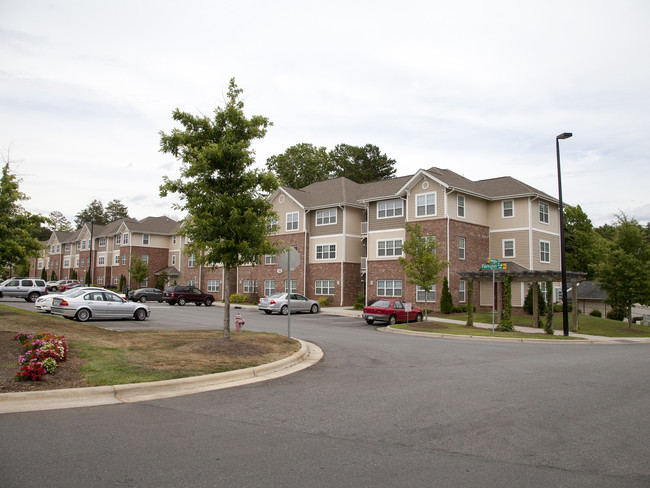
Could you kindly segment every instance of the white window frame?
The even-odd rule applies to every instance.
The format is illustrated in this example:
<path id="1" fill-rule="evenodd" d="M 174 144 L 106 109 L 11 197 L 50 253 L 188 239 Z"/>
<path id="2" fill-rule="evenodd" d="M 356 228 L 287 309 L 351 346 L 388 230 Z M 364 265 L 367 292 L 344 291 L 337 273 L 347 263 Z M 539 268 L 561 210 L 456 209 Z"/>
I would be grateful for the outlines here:
<path id="1" fill-rule="evenodd" d="M 142 244 L 145 245 L 149 245 L 150 243 L 150 234 L 143 234 L 142 237 Z"/>
<path id="2" fill-rule="evenodd" d="M 246 279 L 244 280 L 243 281 L 243 293 L 256 293 L 257 291 L 257 280 L 250 280 Z"/>
<path id="3" fill-rule="evenodd" d="M 68 258 L 66 259 L 64 259 L 63 266 L 65 268 L 69 268 L 70 266 L 70 259 Z"/>
<path id="4" fill-rule="evenodd" d="M 207 292 L 219 292 L 220 288 L 220 280 L 207 280 Z"/>
<path id="5" fill-rule="evenodd" d="M 119 265 L 120 263 L 120 255 L 118 254 L 116 255 L 115 256 L 114 263 L 115 265 Z"/>
<path id="6" fill-rule="evenodd" d="M 121 245 L 121 235 L 119 234 L 114 237 L 114 244 L 117 245 Z"/>
<path id="7" fill-rule="evenodd" d="M 539 202 L 539 219 L 540 223 L 549 224 L 549 206 L 548 204 L 543 202 Z"/>
<path id="8" fill-rule="evenodd" d="M 143 263 L 148 265 L 149 263 L 149 256 L 147 255 L 142 255 L 141 259 Z"/>
<path id="9" fill-rule="evenodd" d="M 316 255 L 315 260 L 331 260 L 336 259 L 337 250 L 336 248 L 336 244 L 322 244 L 320 245 L 316 245 Z"/>
<path id="10" fill-rule="evenodd" d="M 416 285 L 416 302 L 425 302 L 425 291 L 420 285 Z M 434 284 L 432 288 L 426 295 L 426 302 L 431 303 L 435 303 L 436 286 Z"/>
<path id="11" fill-rule="evenodd" d="M 104 237 L 100 237 L 98 240 L 98 246 L 101 247 L 105 247 L 106 245 L 106 238 Z"/>
<path id="12" fill-rule="evenodd" d="M 551 263 L 550 241 L 539 240 L 539 249 L 540 253 L 539 255 L 540 259 L 540 263 Z"/>
<path id="13" fill-rule="evenodd" d="M 118 276 L 114 276 L 113 279 L 113 283 L 114 285 L 118 285 L 119 283 L 119 278 Z"/>
<path id="14" fill-rule="evenodd" d="M 76 268 L 80 268 L 79 267 L 80 258 L 78 256 L 76 257 L 75 266 Z"/>
<path id="15" fill-rule="evenodd" d="M 515 239 L 505 239 L 503 240 L 502 241 L 502 254 L 503 258 L 505 258 L 512 259 L 516 257 L 516 252 Z M 512 243 L 512 255 L 507 255 L 506 252 L 509 248 L 509 246 L 507 250 L 506 246 L 506 243 Z"/>
<path id="16" fill-rule="evenodd" d="M 403 255 L 402 247 L 403 247 L 403 239 L 386 239 L 384 240 L 377 240 L 377 257 L 388 257 L 390 258 Z M 397 246 L 397 242 L 399 245 Z"/>
<path id="17" fill-rule="evenodd" d="M 502 218 L 514 218 L 515 214 L 515 209 L 514 200 L 505 200 L 503 201 L 502 202 Z M 506 206 L 507 202 L 508 203 L 512 206 L 508 208 L 506 208 Z M 506 215 L 507 212 L 511 212 L 511 215 Z"/>
<path id="18" fill-rule="evenodd" d="M 101 284 L 100 285 L 104 283 L 104 276 L 102 275 L 98 275 L 96 279 L 97 279 L 97 284 Z"/>
<path id="19" fill-rule="evenodd" d="M 196 280 L 194 279 L 188 279 L 187 284 L 188 286 L 195 287 L 196 285 Z"/>
<path id="20" fill-rule="evenodd" d="M 460 280 L 459 283 L 459 302 L 462 303 L 466 302 L 466 281 L 464 280 Z"/>
<path id="21" fill-rule="evenodd" d="M 337 208 L 329 208 L 331 209 L 316 210 L 316 226 L 332 225 L 337 223 Z"/>
<path id="22" fill-rule="evenodd" d="M 188 268 L 194 268 L 196 265 L 196 259 L 194 254 L 190 254 L 188 257 Z"/>
<path id="23" fill-rule="evenodd" d="M 122 253 L 122 265 L 127 265 L 128 263 L 128 254 L 124 253 L 123 255 Z"/>
<path id="24" fill-rule="evenodd" d="M 103 256 L 99 256 L 98 259 L 98 265 L 101 266 L 105 265 L 105 257 Z"/>
<path id="25" fill-rule="evenodd" d="M 176 265 L 176 255 L 172 255 L 171 258 L 171 265 L 174 266 Z"/>
<path id="26" fill-rule="evenodd" d="M 335 293 L 336 280 L 315 280 L 315 295 L 334 295 Z"/>
<path id="27" fill-rule="evenodd" d="M 465 203 L 466 201 L 465 196 L 461 195 L 457 195 L 457 216 L 460 218 L 465 218 L 466 216 L 466 208 Z"/>
<path id="28" fill-rule="evenodd" d="M 56 247 L 56 252 L 57 254 L 60 253 L 60 246 L 61 248 L 60 244 L 57 244 Z"/>
<path id="29" fill-rule="evenodd" d="M 416 217 L 437 216 L 437 192 L 430 192 L 416 195 Z M 433 207 L 431 212 L 430 207 Z"/>
<path id="30" fill-rule="evenodd" d="M 264 283 L 264 296 L 267 297 L 275 293 L 275 280 L 265 280 Z"/>
<path id="31" fill-rule="evenodd" d="M 292 231 L 299 230 L 299 212 L 289 212 L 287 213 L 286 214 L 286 230 L 287 232 Z"/>
<path id="32" fill-rule="evenodd" d="M 288 288 L 288 284 L 289 286 L 288 280 L 285 280 L 284 282 L 285 288 L 285 292 L 290 293 L 297 293 L 297 280 L 291 280 L 291 289 L 289 292 Z"/>
<path id="33" fill-rule="evenodd" d="M 386 297 L 402 297 L 402 280 L 377 280 L 377 296 Z"/>
<path id="34" fill-rule="evenodd" d="M 459 237 L 459 259 L 461 260 L 465 260 L 466 258 L 466 238 L 464 237 Z"/>
<path id="35" fill-rule="evenodd" d="M 128 245 L 129 241 L 129 235 L 128 233 L 124 233 L 123 235 L 122 244 L 124 245 Z"/>
<path id="36" fill-rule="evenodd" d="M 177 236 L 175 235 L 173 235 L 172 238 L 172 244 L 176 244 L 177 240 Z"/>
<path id="37" fill-rule="evenodd" d="M 265 260 L 264 264 L 267 265 L 275 265 L 276 263 L 276 255 L 271 254 L 267 254 L 266 256 L 265 254 Z"/>
<path id="38" fill-rule="evenodd" d="M 403 200 L 399 199 L 394 199 L 392 200 L 381 201 L 377 203 L 377 219 L 400 217 L 404 216 L 403 205 Z"/>
<path id="39" fill-rule="evenodd" d="M 81 243 L 81 250 L 85 250 L 86 248 L 86 240 L 82 240 Z"/>

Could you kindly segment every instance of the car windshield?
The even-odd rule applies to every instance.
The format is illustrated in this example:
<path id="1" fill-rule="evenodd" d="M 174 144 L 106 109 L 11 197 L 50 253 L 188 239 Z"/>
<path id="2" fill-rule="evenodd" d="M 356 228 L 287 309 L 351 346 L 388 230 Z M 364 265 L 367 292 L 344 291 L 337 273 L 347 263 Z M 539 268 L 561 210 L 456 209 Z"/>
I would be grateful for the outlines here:
<path id="1" fill-rule="evenodd" d="M 375 307 L 386 308 L 390 307 L 390 301 L 386 300 L 378 300 L 371 304 L 371 306 Z"/>
<path id="2" fill-rule="evenodd" d="M 79 287 L 68 290 L 65 295 L 72 297 L 72 298 L 77 297 L 87 292 L 89 290 L 87 289 Z"/>
<path id="3" fill-rule="evenodd" d="M 272 295 L 267 298 L 274 299 L 278 299 L 283 297 L 287 294 L 283 293 L 276 293 Z"/>

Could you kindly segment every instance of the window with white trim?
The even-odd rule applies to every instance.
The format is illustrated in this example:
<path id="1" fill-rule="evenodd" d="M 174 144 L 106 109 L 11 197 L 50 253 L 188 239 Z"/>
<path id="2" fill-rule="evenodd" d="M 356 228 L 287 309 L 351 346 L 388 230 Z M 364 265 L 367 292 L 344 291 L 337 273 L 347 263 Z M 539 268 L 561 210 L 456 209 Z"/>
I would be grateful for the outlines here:
<path id="1" fill-rule="evenodd" d="M 257 281 L 255 280 L 243 280 L 243 292 L 246 293 L 255 293 L 257 290 Z"/>
<path id="2" fill-rule="evenodd" d="M 378 202 L 377 207 L 377 219 L 386 218 L 398 217 L 403 216 L 403 201 L 399 199 Z"/>
<path id="3" fill-rule="evenodd" d="M 316 226 L 324 225 L 337 224 L 337 208 L 332 209 L 318 210 L 316 213 Z"/>
<path id="4" fill-rule="evenodd" d="M 191 268 L 195 267 L 196 263 L 195 255 L 194 254 L 190 254 L 188 257 L 188 267 Z"/>
<path id="5" fill-rule="evenodd" d="M 44 264 L 44 263 L 42 259 L 38 259 L 37 264 L 38 269 L 42 269 Z"/>
<path id="6" fill-rule="evenodd" d="M 81 266 L 79 266 L 83 268 L 85 265 L 85 258 L 81 258 Z"/>
<path id="7" fill-rule="evenodd" d="M 148 265 L 149 261 L 149 256 L 147 255 L 143 255 L 141 259 L 143 263 Z"/>
<path id="8" fill-rule="evenodd" d="M 150 241 L 150 234 L 143 234 L 142 239 L 142 244 L 145 245 L 149 245 Z"/>
<path id="9" fill-rule="evenodd" d="M 297 212 L 286 213 L 286 229 L 287 231 L 298 230 L 299 228 L 299 213 Z"/>
<path id="10" fill-rule="evenodd" d="M 315 280 L 315 295 L 335 295 L 335 280 Z"/>
<path id="11" fill-rule="evenodd" d="M 396 239 L 392 240 L 377 240 L 377 253 L 378 257 L 402 256 L 402 239 Z"/>
<path id="12" fill-rule="evenodd" d="M 539 244 L 540 252 L 540 262 L 545 263 L 550 263 L 550 242 L 548 241 L 544 241 L 540 240 Z"/>
<path id="13" fill-rule="evenodd" d="M 61 248 L 60 244 L 57 244 L 56 247 L 56 253 L 60 253 L 60 246 Z"/>
<path id="14" fill-rule="evenodd" d="M 269 296 L 275 293 L 275 280 L 265 280 L 264 283 L 264 296 L 268 297 Z"/>
<path id="15" fill-rule="evenodd" d="M 506 200 L 502 202 L 502 214 L 503 218 L 507 218 L 514 217 L 514 201 L 512 200 Z"/>
<path id="16" fill-rule="evenodd" d="M 539 204 L 539 222 L 548 224 L 549 222 L 549 205 L 545 203 L 541 202 Z"/>
<path id="17" fill-rule="evenodd" d="M 123 245 L 127 245 L 129 241 L 129 234 L 124 232 L 122 241 Z"/>
<path id="18" fill-rule="evenodd" d="M 70 266 L 70 260 L 71 259 L 68 258 L 64 259 L 63 267 L 65 268 L 69 268 Z"/>
<path id="19" fill-rule="evenodd" d="M 377 295 L 380 296 L 398 297 L 402 295 L 402 280 L 377 280 Z"/>
<path id="20" fill-rule="evenodd" d="M 129 254 L 122 254 L 122 265 L 127 265 L 128 255 Z"/>
<path id="21" fill-rule="evenodd" d="M 98 276 L 97 277 L 97 284 L 101 284 L 100 285 L 104 283 L 104 276 L 102 275 Z"/>
<path id="22" fill-rule="evenodd" d="M 102 266 L 105 265 L 105 257 L 103 256 L 99 256 L 98 259 L 98 265 Z"/>
<path id="23" fill-rule="evenodd" d="M 114 285 L 118 285 L 119 283 L 119 278 L 118 276 L 114 276 L 113 279 L 113 283 Z"/>
<path id="24" fill-rule="evenodd" d="M 114 244 L 116 245 L 120 245 L 121 243 L 121 235 L 116 235 L 114 238 Z"/>
<path id="25" fill-rule="evenodd" d="M 515 240 L 513 239 L 509 239 L 507 240 L 503 240 L 503 257 L 506 258 L 514 258 L 515 256 Z"/>
<path id="26" fill-rule="evenodd" d="M 434 193 L 420 194 L 416 196 L 416 216 L 436 216 L 436 192 L 432 192 Z"/>
<path id="27" fill-rule="evenodd" d="M 219 292 L 220 285 L 220 281 L 218 280 L 207 280 L 207 291 L 210 292 Z"/>
<path id="28" fill-rule="evenodd" d="M 98 240 L 98 246 L 101 247 L 105 247 L 106 245 L 106 238 L 104 237 L 100 237 Z"/>
<path id="29" fill-rule="evenodd" d="M 291 290 L 288 289 L 288 282 L 289 281 L 285 280 L 285 292 L 293 293 L 297 293 L 297 280 L 291 280 Z"/>
<path id="30" fill-rule="evenodd" d="M 265 254 L 265 260 L 264 264 L 267 265 L 275 265 L 276 263 L 276 255 L 271 255 L 267 254 L 266 256 Z"/>
<path id="31" fill-rule="evenodd" d="M 466 256 L 465 248 L 466 244 L 466 239 L 463 237 L 459 237 L 459 259 L 464 260 Z"/>
<path id="32" fill-rule="evenodd" d="M 187 281 L 187 285 L 192 287 L 196 286 L 196 281 L 195 279 L 191 279 Z"/>
<path id="33" fill-rule="evenodd" d="M 173 235 L 172 238 L 172 244 L 176 244 L 177 240 L 177 236 L 175 235 Z"/>
<path id="34" fill-rule="evenodd" d="M 174 266 L 176 265 L 176 255 L 172 255 L 171 258 L 171 265 Z"/>
<path id="35" fill-rule="evenodd" d="M 462 195 L 457 195 L 457 216 L 463 218 L 465 217 L 465 197 Z"/>
<path id="36" fill-rule="evenodd" d="M 69 252 L 71 248 L 69 243 L 68 243 L 66 244 L 65 245 L 65 251 L 68 252 Z"/>
<path id="37" fill-rule="evenodd" d="M 86 249 L 86 240 L 82 240 L 81 243 L 81 249 L 84 250 Z"/>
<path id="38" fill-rule="evenodd" d="M 324 245 L 316 245 L 316 260 L 336 259 L 336 244 L 328 244 Z"/>
<path id="39" fill-rule="evenodd" d="M 80 258 L 78 257 L 76 257 L 75 263 L 75 267 L 78 268 L 79 266 Z"/>
<path id="40" fill-rule="evenodd" d="M 435 284 L 429 292 L 425 292 L 424 288 L 416 284 L 416 302 L 435 302 Z"/>
<path id="41" fill-rule="evenodd" d="M 460 280 L 459 283 L 459 302 L 465 302 L 466 300 L 466 281 L 464 280 Z"/>

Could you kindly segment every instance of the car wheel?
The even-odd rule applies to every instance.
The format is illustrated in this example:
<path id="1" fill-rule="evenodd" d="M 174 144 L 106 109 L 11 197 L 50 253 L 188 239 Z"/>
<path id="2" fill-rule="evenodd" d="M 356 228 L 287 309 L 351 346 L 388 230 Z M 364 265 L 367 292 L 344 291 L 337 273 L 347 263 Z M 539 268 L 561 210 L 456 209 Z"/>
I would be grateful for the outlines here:
<path id="1" fill-rule="evenodd" d="M 163 300 L 158 300 L 158 303 L 163 303 Z"/>
<path id="2" fill-rule="evenodd" d="M 177 303 L 178 303 L 179 306 L 184 306 L 186 304 L 186 300 L 185 299 L 181 297 L 182 298 L 179 298 Z"/>
<path id="3" fill-rule="evenodd" d="M 31 302 L 35 302 L 38 298 L 41 295 L 37 294 L 39 293 L 33 292 L 29 294 L 27 298 L 27 301 Z"/>
<path id="4" fill-rule="evenodd" d="M 317 304 L 314 304 L 311 306 L 310 313 L 314 314 L 318 312 L 319 310 L 319 308 Z"/>
<path id="5" fill-rule="evenodd" d="M 195 302 L 195 305 L 198 306 L 202 305 L 202 303 L 200 302 Z"/>
<path id="6" fill-rule="evenodd" d="M 58 289 L 59 288 L 55 286 L 51 288 L 51 291 L 56 292 Z"/>
<path id="7" fill-rule="evenodd" d="M 84 322 L 88 321 L 90 317 L 90 313 L 88 309 L 82 309 L 77 312 L 77 313 L 75 318 L 80 322 Z"/>
<path id="8" fill-rule="evenodd" d="M 423 318 L 422 314 L 420 313 L 418 313 L 416 317 L 416 322 L 422 322 Z"/>
<path id="9" fill-rule="evenodd" d="M 265 313 L 269 315 L 272 313 L 270 310 L 264 310 Z"/>
<path id="10" fill-rule="evenodd" d="M 207 298 L 204 303 L 205 303 L 205 306 L 208 307 L 212 306 L 213 302 L 213 300 L 209 298 Z"/>
<path id="11" fill-rule="evenodd" d="M 141 296 L 139 300 L 141 303 L 145 303 L 147 299 L 146 300 L 146 296 L 142 295 L 144 296 Z"/>
<path id="12" fill-rule="evenodd" d="M 141 308 L 137 309 L 134 315 L 134 318 L 139 321 L 143 321 L 146 319 L 147 315 L 146 311 L 147 310 Z"/>
<path id="13" fill-rule="evenodd" d="M 370 325 L 372 325 L 374 322 L 374 320 L 370 319 L 366 319 L 366 323 Z"/>
<path id="14" fill-rule="evenodd" d="M 175 305 L 175 302 L 174 301 L 170 301 L 167 303 L 171 306 Z"/>
<path id="15" fill-rule="evenodd" d="M 283 315 L 287 315 L 288 313 L 288 307 L 289 306 L 285 305 L 283 306 L 282 306 L 281 310 L 281 314 Z"/>
<path id="16" fill-rule="evenodd" d="M 391 315 L 389 318 L 388 323 L 390 325 L 394 325 L 396 322 L 396 317 L 395 315 Z"/>

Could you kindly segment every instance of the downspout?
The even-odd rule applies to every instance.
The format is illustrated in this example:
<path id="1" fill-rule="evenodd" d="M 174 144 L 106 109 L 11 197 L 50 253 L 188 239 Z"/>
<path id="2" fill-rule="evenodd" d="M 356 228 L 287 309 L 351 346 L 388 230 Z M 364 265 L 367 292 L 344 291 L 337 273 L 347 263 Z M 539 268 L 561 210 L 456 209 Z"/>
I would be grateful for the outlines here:
<path id="1" fill-rule="evenodd" d="M 307 273 L 307 228 L 306 223 L 309 210 L 305 210 L 305 217 L 303 220 L 303 231 L 304 235 L 303 254 L 303 295 L 307 296 L 307 289 L 306 287 L 307 283 L 306 279 Z M 291 285 L 289 281 L 289 290 L 291 290 Z"/>
<path id="2" fill-rule="evenodd" d="M 451 263 L 450 256 L 450 235 L 449 237 L 450 229 L 450 221 L 448 207 L 448 195 L 452 193 L 455 189 L 451 188 L 448 194 L 447 191 L 444 191 L 444 201 L 446 224 L 446 260 Z M 447 266 L 447 277 L 448 283 L 450 282 L 451 266 Z"/>
<path id="3" fill-rule="evenodd" d="M 130 289 L 130 282 L 131 278 L 130 267 L 132 259 L 132 235 L 129 231 L 129 267 L 127 271 L 129 276 L 128 283 L 127 287 Z M 127 229 L 128 231 L 128 226 Z"/>
<path id="4" fill-rule="evenodd" d="M 344 262 L 346 254 L 346 214 L 345 207 L 339 205 L 342 211 L 342 228 L 343 240 L 341 260 L 341 275 L 340 284 L 341 282 L 340 291 L 341 295 L 340 304 L 341 308 L 343 306 L 344 288 Z"/>

